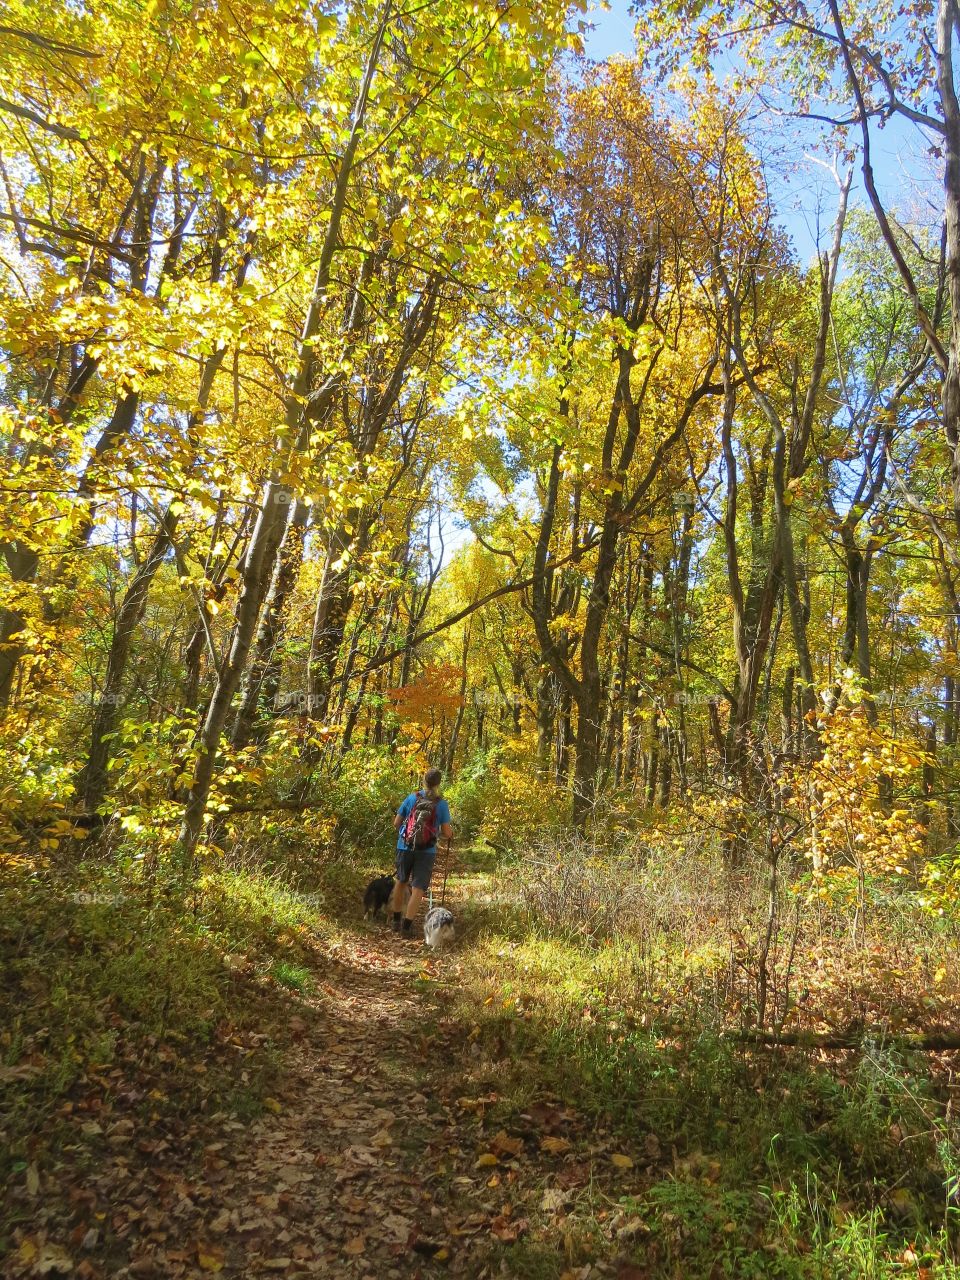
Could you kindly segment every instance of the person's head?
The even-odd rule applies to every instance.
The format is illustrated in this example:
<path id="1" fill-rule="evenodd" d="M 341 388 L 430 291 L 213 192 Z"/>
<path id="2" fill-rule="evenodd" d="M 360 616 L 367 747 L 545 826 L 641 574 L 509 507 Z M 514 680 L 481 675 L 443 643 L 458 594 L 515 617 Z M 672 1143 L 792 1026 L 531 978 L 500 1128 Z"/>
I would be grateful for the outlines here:
<path id="1" fill-rule="evenodd" d="M 442 774 L 440 770 L 436 768 L 430 768 L 425 773 L 423 779 L 423 788 L 429 795 L 434 796 L 439 792 L 440 784 L 442 780 Z"/>

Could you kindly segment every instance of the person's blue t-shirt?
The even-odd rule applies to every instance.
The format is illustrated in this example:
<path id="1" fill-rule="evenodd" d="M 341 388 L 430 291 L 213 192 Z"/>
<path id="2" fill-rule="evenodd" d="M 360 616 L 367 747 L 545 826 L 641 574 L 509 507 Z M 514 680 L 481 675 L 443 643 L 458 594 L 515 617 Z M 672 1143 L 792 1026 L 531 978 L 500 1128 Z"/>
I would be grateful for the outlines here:
<path id="1" fill-rule="evenodd" d="M 403 820 L 398 833 L 397 849 L 402 851 L 406 848 L 403 831 L 417 798 L 422 793 L 414 792 L 407 797 L 398 810 L 398 814 Z M 442 825 L 451 821 L 449 807 L 446 800 L 442 797 L 437 800 L 435 820 L 438 833 Z M 429 846 L 425 846 L 422 852 L 431 852 L 436 850 L 436 841 Z"/>

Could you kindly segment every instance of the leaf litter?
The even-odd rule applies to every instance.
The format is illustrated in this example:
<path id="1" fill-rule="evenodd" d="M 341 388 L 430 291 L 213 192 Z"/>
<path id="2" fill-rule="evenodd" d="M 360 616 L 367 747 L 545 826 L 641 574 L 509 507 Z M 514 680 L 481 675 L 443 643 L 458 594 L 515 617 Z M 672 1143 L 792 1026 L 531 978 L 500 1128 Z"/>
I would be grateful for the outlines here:
<path id="1" fill-rule="evenodd" d="M 495 1274 L 491 1250 L 510 1246 L 532 1231 L 531 1219 L 565 1220 L 575 1193 L 593 1177 L 594 1165 L 575 1158 L 576 1116 L 551 1099 L 537 1099 L 507 1127 L 487 1119 L 501 1099 L 487 1086 L 469 1094 L 456 1062 L 456 1039 L 464 1030 L 436 1017 L 437 972 L 428 986 L 416 981 L 424 962 L 377 936 L 348 939 L 316 957 L 323 978 L 280 1027 L 242 1035 L 226 1028 L 221 1040 L 245 1053 L 276 1038 L 286 1046 L 282 1068 L 257 1118 L 247 1123 L 220 1112 L 143 1120 L 123 1113 L 119 1095 L 75 1116 L 86 1141 L 101 1144 L 84 1177 L 69 1162 L 81 1145 L 67 1146 L 52 1169 L 31 1159 L 16 1194 L 24 1211 L 3 1274 L 12 1278 L 60 1274 L 91 1280 L 128 1276 L 175 1280 L 211 1276 L 386 1278 Z M 164 1090 L 123 1083 L 132 1100 L 161 1100 Z M 633 1165 L 627 1156 L 609 1151 L 605 1162 L 622 1174 Z M 591 1133 L 591 1155 L 598 1156 L 596 1131 Z"/>

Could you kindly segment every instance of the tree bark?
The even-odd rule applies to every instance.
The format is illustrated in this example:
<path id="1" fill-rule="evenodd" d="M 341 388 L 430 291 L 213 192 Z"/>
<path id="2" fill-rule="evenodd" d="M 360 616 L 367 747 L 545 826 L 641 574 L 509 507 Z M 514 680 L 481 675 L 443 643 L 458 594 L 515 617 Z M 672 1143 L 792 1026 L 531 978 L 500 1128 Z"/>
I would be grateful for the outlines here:
<path id="1" fill-rule="evenodd" d="M 293 500 L 280 552 L 275 568 L 269 595 L 257 633 L 254 656 L 244 677 L 241 703 L 237 713 L 231 737 L 232 747 L 239 749 L 247 746 L 253 733 L 261 698 L 267 706 L 276 699 L 280 683 L 280 657 L 278 651 L 287 605 L 300 573 L 309 508 L 301 500 Z"/>
<path id="2" fill-rule="evenodd" d="M 229 652 L 219 674 L 198 739 L 198 755 L 179 834 L 179 849 L 185 869 L 192 870 L 196 848 L 201 836 L 222 733 L 234 695 L 242 676 L 283 535 L 290 492 L 279 476 L 284 473 L 280 467 L 267 484 L 247 552 Z M 313 419 L 323 414 L 329 401 L 316 405 L 309 413 L 311 385 L 315 361 L 314 341 L 326 306 L 333 259 L 339 243 L 340 230 L 355 158 L 364 126 L 368 101 L 391 13 L 391 0 L 387 0 L 368 59 L 350 133 L 338 171 L 327 228 L 317 269 L 312 295 L 300 338 L 297 370 L 286 400 L 285 413 L 286 437 L 300 453 L 310 441 Z"/>

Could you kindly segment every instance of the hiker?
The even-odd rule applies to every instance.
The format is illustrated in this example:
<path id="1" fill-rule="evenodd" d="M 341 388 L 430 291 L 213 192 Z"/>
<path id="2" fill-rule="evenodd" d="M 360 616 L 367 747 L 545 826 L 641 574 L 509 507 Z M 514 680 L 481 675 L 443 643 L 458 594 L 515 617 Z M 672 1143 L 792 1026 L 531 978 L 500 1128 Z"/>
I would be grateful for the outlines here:
<path id="1" fill-rule="evenodd" d="M 424 775 L 421 790 L 407 795 L 392 823 L 398 833 L 396 882 L 391 903 L 393 931 L 411 937 L 413 922 L 425 893 L 428 889 L 435 860 L 438 834 L 447 839 L 453 835 L 449 807 L 439 790 L 442 777 L 440 769 L 429 768 Z M 404 901 L 409 884 L 410 890 L 404 911 Z"/>

